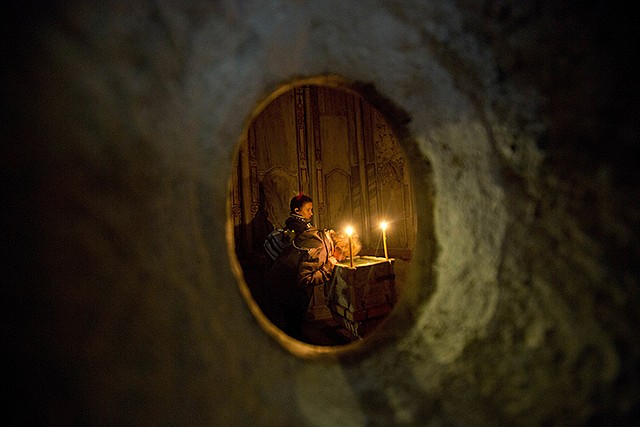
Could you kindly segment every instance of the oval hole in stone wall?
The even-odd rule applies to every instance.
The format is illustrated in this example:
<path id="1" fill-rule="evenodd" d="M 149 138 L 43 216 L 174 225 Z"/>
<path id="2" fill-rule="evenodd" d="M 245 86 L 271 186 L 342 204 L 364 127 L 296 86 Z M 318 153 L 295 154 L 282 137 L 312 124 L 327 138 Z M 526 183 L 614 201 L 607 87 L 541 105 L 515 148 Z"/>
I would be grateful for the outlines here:
<path id="1" fill-rule="evenodd" d="M 335 77 L 318 77 L 283 86 L 268 97 L 254 112 L 238 145 L 230 185 L 230 220 L 232 226 L 234 253 L 241 271 L 241 290 L 263 328 L 284 343 L 308 344 L 326 349 L 356 345 L 375 332 L 390 314 L 406 283 L 408 267 L 416 244 L 417 219 L 410 172 L 398 139 L 398 115 L 388 119 L 364 94 L 361 87 Z M 312 198 L 313 211 L 312 225 L 319 230 L 331 229 L 342 233 L 350 226 L 362 247 L 358 255 L 339 262 L 329 283 L 295 290 L 296 273 L 291 268 L 304 253 L 289 246 L 275 262 L 263 244 L 273 229 L 286 229 L 285 222 L 290 214 L 290 203 L 300 192 Z M 313 245 L 313 239 L 305 239 L 298 232 L 298 246 Z M 369 88 L 365 91 L 370 95 L 376 92 Z M 321 248 L 322 260 L 327 256 Z M 384 232 L 381 223 L 387 223 Z"/>

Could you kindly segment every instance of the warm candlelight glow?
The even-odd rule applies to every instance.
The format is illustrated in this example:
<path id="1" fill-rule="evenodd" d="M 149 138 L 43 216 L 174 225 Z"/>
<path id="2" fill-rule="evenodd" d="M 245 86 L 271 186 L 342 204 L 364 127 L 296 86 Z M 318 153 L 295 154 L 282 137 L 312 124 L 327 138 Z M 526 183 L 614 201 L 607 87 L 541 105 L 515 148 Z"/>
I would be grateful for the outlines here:
<path id="1" fill-rule="evenodd" d="M 353 228 L 350 226 L 348 226 L 345 231 L 348 236 L 349 245 L 349 249 L 350 267 L 354 268 L 352 244 L 352 240 Z"/>
<path id="2" fill-rule="evenodd" d="M 384 252 L 385 258 L 386 259 L 388 260 L 388 253 L 387 244 L 386 233 L 387 223 L 384 221 L 383 220 L 380 224 L 380 228 L 382 229 L 383 241 Z"/>

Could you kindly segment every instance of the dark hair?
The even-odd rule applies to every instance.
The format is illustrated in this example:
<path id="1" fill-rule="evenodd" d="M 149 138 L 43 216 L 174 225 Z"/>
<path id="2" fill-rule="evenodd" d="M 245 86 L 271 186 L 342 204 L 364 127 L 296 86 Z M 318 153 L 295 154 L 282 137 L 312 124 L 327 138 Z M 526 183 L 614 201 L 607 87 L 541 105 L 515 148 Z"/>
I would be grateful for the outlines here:
<path id="1" fill-rule="evenodd" d="M 301 193 L 299 193 L 299 194 L 291 199 L 290 204 L 290 211 L 295 213 L 295 209 L 300 208 L 306 203 L 312 202 L 312 199 L 308 196 L 305 195 Z"/>

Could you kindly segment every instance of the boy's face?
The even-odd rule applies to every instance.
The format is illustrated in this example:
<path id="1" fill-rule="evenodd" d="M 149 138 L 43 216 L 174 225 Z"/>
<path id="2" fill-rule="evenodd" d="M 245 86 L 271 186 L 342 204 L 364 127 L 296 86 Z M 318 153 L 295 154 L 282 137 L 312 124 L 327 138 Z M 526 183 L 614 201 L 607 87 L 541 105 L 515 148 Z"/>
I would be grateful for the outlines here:
<path id="1" fill-rule="evenodd" d="M 302 207 L 297 209 L 297 214 L 301 216 L 306 219 L 311 219 L 311 218 L 313 214 L 313 203 L 311 202 L 307 202 L 300 206 Z"/>

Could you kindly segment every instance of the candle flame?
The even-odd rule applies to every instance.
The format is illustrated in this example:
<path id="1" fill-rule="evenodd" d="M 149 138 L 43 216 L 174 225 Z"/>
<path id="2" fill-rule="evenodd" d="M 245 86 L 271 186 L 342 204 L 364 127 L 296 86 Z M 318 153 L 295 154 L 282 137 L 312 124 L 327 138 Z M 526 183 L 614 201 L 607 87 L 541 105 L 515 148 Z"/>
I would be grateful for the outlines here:
<path id="1" fill-rule="evenodd" d="M 353 233 L 353 228 L 351 226 L 347 226 L 345 231 L 348 236 L 351 236 Z"/>
<path id="2" fill-rule="evenodd" d="M 387 226 L 387 222 L 386 221 L 382 221 L 380 224 L 380 227 L 383 231 L 386 230 Z"/>

